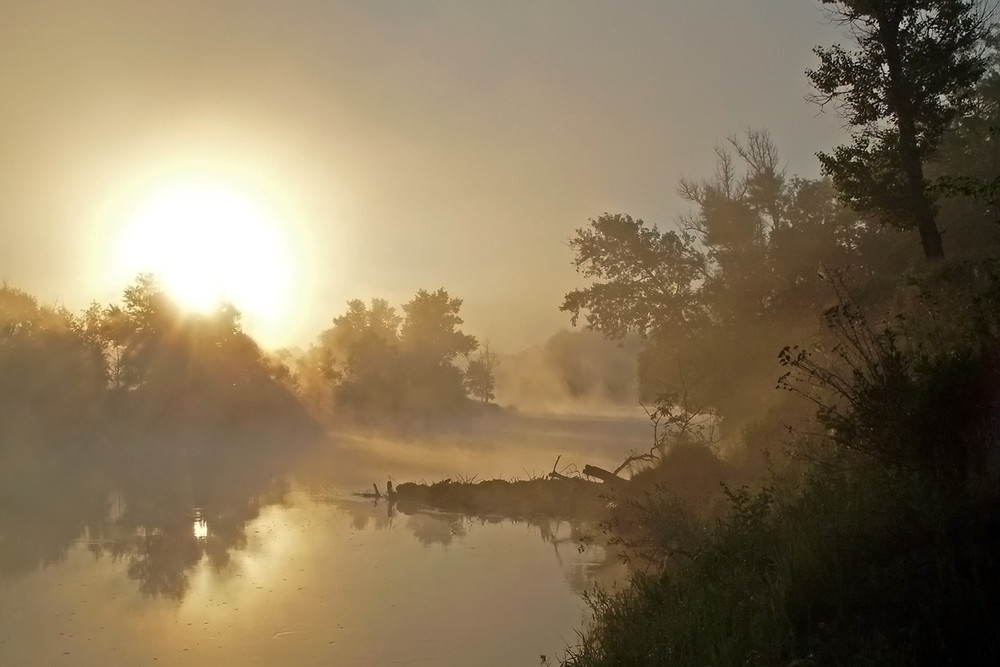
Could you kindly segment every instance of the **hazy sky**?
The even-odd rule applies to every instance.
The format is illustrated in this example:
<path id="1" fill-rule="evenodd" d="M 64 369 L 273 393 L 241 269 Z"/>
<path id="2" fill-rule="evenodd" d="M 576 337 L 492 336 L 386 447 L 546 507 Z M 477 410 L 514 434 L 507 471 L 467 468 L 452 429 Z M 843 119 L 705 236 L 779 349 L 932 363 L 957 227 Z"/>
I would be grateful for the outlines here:
<path id="1" fill-rule="evenodd" d="M 300 275 L 291 295 L 287 331 L 264 342 L 305 344 L 355 297 L 405 302 L 420 288 L 443 288 L 463 299 L 466 330 L 508 352 L 541 340 L 569 321 L 558 309 L 564 293 L 578 284 L 567 243 L 574 230 L 604 212 L 621 212 L 669 226 L 685 208 L 674 193 L 679 176 L 705 177 L 713 167 L 713 145 L 747 125 L 770 130 L 792 173 L 815 177 L 819 170 L 813 154 L 840 141 L 840 121 L 807 103 L 805 69 L 816 64 L 810 48 L 839 39 L 817 0 L 498 1 L 138 0 L 0 0 L 0 280 L 76 310 L 92 299 L 117 302 L 122 288 L 105 275 L 113 236 L 141 194 L 170 178 L 218 179 L 255 192 L 285 227 Z"/>

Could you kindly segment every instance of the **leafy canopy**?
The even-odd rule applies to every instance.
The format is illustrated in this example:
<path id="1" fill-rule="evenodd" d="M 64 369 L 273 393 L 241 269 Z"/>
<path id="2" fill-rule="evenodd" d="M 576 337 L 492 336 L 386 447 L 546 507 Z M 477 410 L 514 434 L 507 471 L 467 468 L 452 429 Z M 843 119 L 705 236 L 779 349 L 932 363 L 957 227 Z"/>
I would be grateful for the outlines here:
<path id="1" fill-rule="evenodd" d="M 817 92 L 813 100 L 822 105 L 833 102 L 852 129 L 852 143 L 818 155 L 825 172 L 831 176 L 844 201 L 858 211 L 869 213 L 885 224 L 919 231 L 925 255 L 930 260 L 945 254 L 935 219 L 935 204 L 924 175 L 923 164 L 936 151 L 948 126 L 970 103 L 972 91 L 985 70 L 982 44 L 989 32 L 982 17 L 977 14 L 973 2 L 965 0 L 822 0 L 824 4 L 835 6 L 835 14 L 849 29 L 857 48 L 850 50 L 840 45 L 813 49 L 820 59 L 820 66 L 806 73 Z"/>

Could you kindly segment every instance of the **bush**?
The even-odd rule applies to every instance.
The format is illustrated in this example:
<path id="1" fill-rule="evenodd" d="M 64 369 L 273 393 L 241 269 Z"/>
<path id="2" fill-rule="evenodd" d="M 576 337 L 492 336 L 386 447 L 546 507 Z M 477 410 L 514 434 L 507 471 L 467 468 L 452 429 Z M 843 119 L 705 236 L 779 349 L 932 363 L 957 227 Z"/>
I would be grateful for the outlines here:
<path id="1" fill-rule="evenodd" d="M 565 665 L 1000 665 L 1000 638 L 995 631 L 995 611 L 1000 605 L 1000 479 L 993 461 L 1000 376 L 1000 304 L 996 264 L 981 267 L 980 282 L 966 281 L 967 292 L 956 288 L 956 279 L 974 274 L 967 267 L 941 279 L 938 305 L 917 289 L 924 316 L 895 318 L 891 326 L 872 327 L 838 281 L 839 304 L 825 313 L 837 342 L 830 350 L 786 348 L 780 356 L 788 371 L 781 385 L 816 403 L 825 450 L 798 482 L 786 480 L 756 489 L 726 489 L 730 510 L 710 531 L 687 530 L 687 548 L 671 551 L 661 570 L 635 575 L 628 589 L 595 593 L 588 598 L 596 618 L 590 631 L 565 657 Z M 645 533 L 668 545 L 679 515 L 654 497 L 648 504 Z"/>
<path id="2" fill-rule="evenodd" d="M 689 556 L 677 554 L 662 571 L 634 576 L 628 589 L 616 592 L 594 592 L 588 599 L 595 617 L 593 628 L 566 657 L 565 665 L 841 665 L 994 664 L 1000 659 L 1000 640 L 992 629 L 993 611 L 1000 602 L 1000 524 L 995 497 L 976 505 L 948 505 L 932 492 L 918 475 L 894 475 L 875 468 L 817 468 L 794 495 L 771 488 L 729 490 L 730 512 Z"/>
<path id="3" fill-rule="evenodd" d="M 887 469 L 903 468 L 914 471 L 944 486 L 957 488 L 986 469 L 989 441 L 982 436 L 993 427 L 1000 386 L 1000 343 L 990 328 L 977 326 L 958 332 L 946 332 L 923 321 L 912 327 L 905 316 L 897 316 L 897 326 L 872 327 L 838 280 L 834 281 L 839 303 L 824 314 L 837 343 L 828 351 L 787 346 L 779 355 L 780 363 L 788 369 L 778 385 L 801 395 L 817 405 L 817 419 L 840 448 L 861 453 Z"/>

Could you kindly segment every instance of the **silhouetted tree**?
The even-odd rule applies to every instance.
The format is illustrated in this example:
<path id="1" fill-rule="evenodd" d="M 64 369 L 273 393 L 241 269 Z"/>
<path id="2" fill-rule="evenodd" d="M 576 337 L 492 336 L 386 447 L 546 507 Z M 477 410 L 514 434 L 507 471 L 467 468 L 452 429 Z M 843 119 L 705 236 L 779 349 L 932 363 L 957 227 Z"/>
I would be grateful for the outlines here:
<path id="1" fill-rule="evenodd" d="M 459 408 L 467 399 L 464 372 L 455 363 L 456 358 L 468 356 L 478 345 L 475 338 L 458 330 L 462 300 L 450 297 L 444 289 L 431 292 L 421 289 L 412 300 L 402 306 L 403 317 L 385 299 L 373 299 L 367 305 L 361 300 L 349 300 L 346 313 L 335 318 L 332 327 L 320 335 L 316 346 L 305 355 L 303 362 L 308 365 L 299 371 L 313 378 L 316 385 L 329 384 L 336 409 L 350 413 L 354 418 L 370 422 L 401 420 L 430 417 Z"/>
<path id="2" fill-rule="evenodd" d="M 286 370 L 266 359 L 256 342 L 243 331 L 240 312 L 230 304 L 222 304 L 207 314 L 191 314 L 180 311 L 151 275 L 140 275 L 124 292 L 122 306 L 111 305 L 101 310 L 92 305 L 83 318 L 95 331 L 94 337 L 103 341 L 104 355 L 109 364 L 109 385 L 120 390 L 116 395 L 117 423 L 139 428 L 204 429 L 224 426 L 233 433 L 265 417 L 289 427 L 294 423 L 304 427 L 307 422 L 288 386 L 279 376 Z"/>
<path id="3" fill-rule="evenodd" d="M 348 302 L 348 312 L 333 319 L 334 326 L 320 335 L 320 348 L 330 350 L 332 355 L 342 359 L 339 376 L 335 376 L 334 398 L 339 407 L 350 409 L 357 416 L 367 418 L 399 411 L 404 387 L 404 371 L 401 367 L 399 329 L 402 319 L 384 299 L 372 299 L 368 308 L 363 301 L 355 299 Z"/>
<path id="4" fill-rule="evenodd" d="M 784 177 L 777 152 L 766 132 L 748 130 L 744 137 L 734 137 L 716 151 L 718 159 L 715 176 L 703 181 L 683 179 L 679 193 L 696 207 L 680 221 L 681 230 L 662 231 L 625 215 L 605 214 L 570 240 L 579 272 L 593 283 L 566 295 L 562 307 L 576 322 L 582 314 L 588 326 L 616 339 L 633 331 L 645 338 L 639 361 L 640 396 L 648 402 L 660 398 L 739 420 L 761 411 L 775 372 L 774 356 L 788 338 L 815 329 L 815 311 L 827 296 L 820 275 L 822 266 L 853 262 L 883 261 L 889 247 L 884 232 L 867 224 L 839 203 L 830 182 Z"/>
<path id="5" fill-rule="evenodd" d="M 470 395 L 484 403 L 494 400 L 495 380 L 496 369 L 499 364 L 499 360 L 487 341 L 481 346 L 475 358 L 471 359 L 466 369 L 464 382 L 467 390 Z"/>
<path id="6" fill-rule="evenodd" d="M 844 200 L 858 211 L 869 212 L 883 222 L 905 229 L 917 228 L 926 259 L 938 259 L 945 255 L 936 219 L 936 206 L 924 172 L 924 162 L 935 152 L 949 123 L 970 103 L 970 93 L 984 71 L 982 48 L 987 29 L 970 0 L 821 0 L 833 6 L 841 22 L 849 26 L 858 49 L 851 52 L 840 46 L 814 49 L 821 61 L 819 67 L 806 73 L 818 92 L 814 99 L 821 104 L 835 102 L 853 129 L 853 144 L 838 147 L 832 154 L 818 153 L 825 172 L 831 175 Z"/>
<path id="7" fill-rule="evenodd" d="M 1000 242 L 1000 197 L 1000 36 L 994 35 L 989 41 L 987 71 L 976 87 L 968 109 L 956 117 L 943 138 L 941 146 L 927 167 L 927 174 L 940 198 L 939 222 L 951 248 L 964 255 L 979 254 L 983 249 L 994 247 Z"/>
<path id="8" fill-rule="evenodd" d="M 2 286 L 0 290 L 0 448 L 11 441 L 22 441 L 33 446 L 49 442 L 71 441 L 80 445 L 93 435 L 102 408 L 106 384 L 104 363 L 100 350 L 82 335 L 80 324 L 68 311 L 39 305 L 34 297 L 18 289 Z"/>
<path id="9" fill-rule="evenodd" d="M 354 353 L 356 347 L 368 344 L 374 340 L 386 345 L 396 345 L 399 341 L 399 328 L 402 323 L 402 319 L 385 299 L 374 298 L 370 302 L 370 306 L 366 306 L 362 300 L 354 299 L 349 301 L 347 313 L 333 319 L 334 326 L 320 335 L 321 341 L 326 347 L 349 355 Z"/>
<path id="10" fill-rule="evenodd" d="M 696 327 L 705 315 L 704 306 L 698 298 L 698 283 L 708 277 L 708 258 L 697 248 L 692 234 L 670 230 L 663 232 L 627 215 L 605 213 L 585 228 L 578 229 L 569 245 L 575 254 L 574 263 L 580 275 L 594 280 L 590 287 L 568 292 L 560 309 L 570 312 L 574 326 L 583 312 L 588 326 L 617 339 L 630 331 L 645 333 L 652 329 L 669 327 L 679 333 Z"/>
<path id="11" fill-rule="evenodd" d="M 439 364 L 453 361 L 456 357 L 468 355 L 476 349 L 478 344 L 474 336 L 463 333 L 456 328 L 464 322 L 459 314 L 463 299 L 450 297 L 445 289 L 441 288 L 432 293 L 423 289 L 419 290 L 414 298 L 402 306 L 406 316 L 402 324 L 400 335 L 401 344 L 408 353 L 424 358 L 428 363 Z"/>
<path id="12" fill-rule="evenodd" d="M 409 411 L 421 415 L 432 415 L 457 409 L 466 401 L 466 391 L 463 372 L 454 364 L 455 358 L 468 356 L 479 346 L 476 338 L 457 329 L 463 322 L 459 314 L 463 299 L 451 297 L 444 288 L 432 292 L 420 289 L 413 299 L 402 306 L 405 316 L 400 332 L 400 343 L 407 374 L 408 389 L 406 395 Z"/>

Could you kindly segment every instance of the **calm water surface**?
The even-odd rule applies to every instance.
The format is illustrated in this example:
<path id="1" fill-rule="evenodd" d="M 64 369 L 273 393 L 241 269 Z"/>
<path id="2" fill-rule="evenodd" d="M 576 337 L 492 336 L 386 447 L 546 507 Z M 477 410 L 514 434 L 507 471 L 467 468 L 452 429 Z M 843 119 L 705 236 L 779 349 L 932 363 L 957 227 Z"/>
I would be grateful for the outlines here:
<path id="1" fill-rule="evenodd" d="M 283 471 L 272 462 L 247 463 L 237 475 L 189 452 L 155 460 L 138 459 L 111 477 L 89 474 L 71 462 L 28 461 L 19 477 L 8 476 L 0 493 L 0 665 L 537 665 L 542 654 L 554 659 L 575 642 L 588 613 L 580 593 L 598 582 L 607 585 L 623 575 L 616 558 L 599 546 L 578 542 L 582 527 L 549 518 L 523 522 L 427 512 L 407 513 L 352 495 L 354 478 L 374 481 L 361 461 L 337 480 L 335 463 L 310 460 L 305 472 Z M 488 449 L 484 461 L 495 460 L 496 450 Z M 342 451 L 333 461 L 350 460 Z"/>

